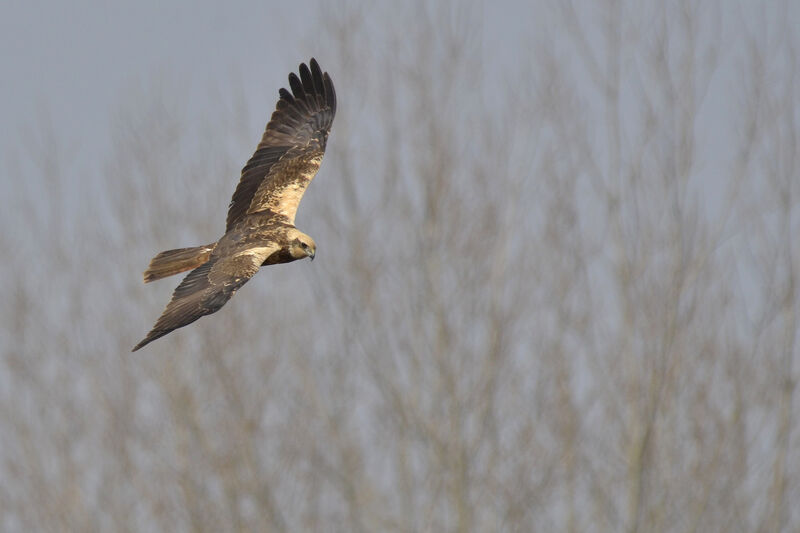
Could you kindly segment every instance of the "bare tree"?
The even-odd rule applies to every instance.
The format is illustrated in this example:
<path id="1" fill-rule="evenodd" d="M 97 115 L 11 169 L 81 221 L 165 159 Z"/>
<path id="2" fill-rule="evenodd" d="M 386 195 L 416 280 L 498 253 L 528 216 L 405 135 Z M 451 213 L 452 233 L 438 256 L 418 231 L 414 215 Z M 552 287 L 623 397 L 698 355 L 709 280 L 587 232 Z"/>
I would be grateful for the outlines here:
<path id="1" fill-rule="evenodd" d="M 309 38 L 336 84 L 341 103 L 320 175 L 306 194 L 297 221 L 320 244 L 317 262 L 265 269 L 225 309 L 130 356 L 129 349 L 164 304 L 173 280 L 142 288 L 139 272 L 154 251 L 216 239 L 242 161 L 258 128 L 241 117 L 269 114 L 272 103 L 215 102 L 199 117 L 180 96 L 189 89 L 170 78 L 129 95 L 115 122 L 112 152 L 101 172 L 72 166 L 46 122 L 28 142 L 34 149 L 8 158 L 9 172 L 27 178 L 16 185 L 19 209 L 1 220 L 26 213 L 31 222 L 0 238 L 16 254 L 0 266 L 3 293 L 0 371 L 0 529 L 12 531 L 676 531 L 792 531 L 800 527 L 800 459 L 797 450 L 798 246 L 797 34 L 780 8 L 758 17 L 726 12 L 721 3 L 680 2 L 650 6 L 611 0 L 587 8 L 569 3 L 533 7 L 553 28 L 518 42 L 518 56 L 506 64 L 485 37 L 481 18 L 488 6 L 457 4 L 382 6 L 356 2 L 323 10 Z"/>

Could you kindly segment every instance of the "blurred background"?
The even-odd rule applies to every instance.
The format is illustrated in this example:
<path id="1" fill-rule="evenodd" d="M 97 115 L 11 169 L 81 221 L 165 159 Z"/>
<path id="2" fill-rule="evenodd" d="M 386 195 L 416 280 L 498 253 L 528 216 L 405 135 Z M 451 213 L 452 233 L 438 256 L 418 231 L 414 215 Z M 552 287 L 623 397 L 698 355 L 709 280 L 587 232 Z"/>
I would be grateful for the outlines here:
<path id="1" fill-rule="evenodd" d="M 0 5 L 0 197 L 0 291 L 0 531 L 787 532 L 800 530 L 800 240 L 800 6 L 795 2 L 670 1 L 368 2 L 34 2 L 7 0 Z M 160 250 L 212 242 L 222 235 L 229 198 L 291 72 L 313 55 L 335 81 L 340 105 L 321 170 L 302 202 L 296 224 L 318 242 L 317 261 L 265 268 L 222 310 L 131 354 L 163 309 L 180 277 L 143 286 L 140 273 Z"/>

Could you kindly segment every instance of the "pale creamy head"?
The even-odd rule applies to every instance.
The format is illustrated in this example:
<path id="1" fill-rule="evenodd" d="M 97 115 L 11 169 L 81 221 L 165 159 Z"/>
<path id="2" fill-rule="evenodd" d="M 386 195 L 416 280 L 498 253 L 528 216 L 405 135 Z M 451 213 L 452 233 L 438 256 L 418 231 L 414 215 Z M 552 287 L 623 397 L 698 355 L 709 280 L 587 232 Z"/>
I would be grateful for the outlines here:
<path id="1" fill-rule="evenodd" d="M 289 240 L 289 252 L 292 257 L 296 259 L 302 259 L 306 257 L 311 257 L 313 260 L 316 250 L 316 245 L 313 239 L 309 236 L 301 232 L 294 227 L 287 232 L 287 236 Z"/>

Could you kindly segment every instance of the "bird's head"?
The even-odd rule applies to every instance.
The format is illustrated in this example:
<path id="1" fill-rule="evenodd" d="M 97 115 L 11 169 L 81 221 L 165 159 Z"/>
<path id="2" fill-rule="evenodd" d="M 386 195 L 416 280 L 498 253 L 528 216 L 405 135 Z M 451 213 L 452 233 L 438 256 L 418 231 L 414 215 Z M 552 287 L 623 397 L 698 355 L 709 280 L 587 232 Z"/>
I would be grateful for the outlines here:
<path id="1" fill-rule="evenodd" d="M 316 245 L 313 239 L 308 235 L 298 232 L 298 234 L 291 242 L 289 251 L 291 256 L 295 259 L 302 259 L 309 256 L 313 262 L 316 251 Z"/>

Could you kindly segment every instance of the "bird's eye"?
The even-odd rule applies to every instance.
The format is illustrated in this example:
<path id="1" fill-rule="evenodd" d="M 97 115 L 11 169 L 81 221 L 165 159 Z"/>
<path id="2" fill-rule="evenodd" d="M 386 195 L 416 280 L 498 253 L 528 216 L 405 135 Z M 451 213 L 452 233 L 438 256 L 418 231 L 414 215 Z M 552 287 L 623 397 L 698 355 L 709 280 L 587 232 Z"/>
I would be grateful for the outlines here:
<path id="1" fill-rule="evenodd" d="M 303 242 L 304 243 L 301 243 L 302 248 L 305 250 L 309 249 L 307 244 Z"/>

